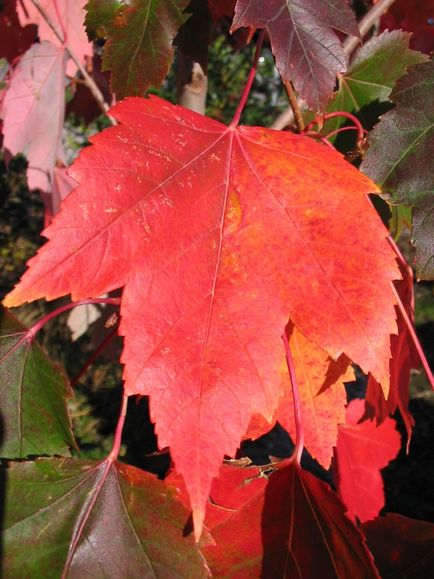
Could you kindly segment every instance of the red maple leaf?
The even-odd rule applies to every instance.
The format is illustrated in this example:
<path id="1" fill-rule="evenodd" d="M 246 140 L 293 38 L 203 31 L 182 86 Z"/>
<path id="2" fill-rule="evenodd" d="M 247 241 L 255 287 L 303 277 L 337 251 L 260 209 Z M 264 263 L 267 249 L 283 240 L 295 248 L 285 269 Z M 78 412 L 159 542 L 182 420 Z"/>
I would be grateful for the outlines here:
<path id="1" fill-rule="evenodd" d="M 389 462 L 395 458 L 399 451 L 401 440 L 394 420 L 388 417 L 378 427 L 373 420 L 366 420 L 359 423 L 365 411 L 365 400 L 355 399 L 347 406 L 346 425 L 340 425 L 336 450 L 339 494 L 348 510 L 348 516 L 354 520 L 356 516 L 361 522 L 375 518 L 384 505 L 384 492 L 380 469 L 386 467 Z"/>
<path id="2" fill-rule="evenodd" d="M 19 285 L 5 300 L 10 306 L 41 297 L 51 299 L 70 293 L 75 300 L 123 287 L 121 333 L 126 337 L 123 355 L 126 394 L 149 394 L 160 445 L 170 447 L 177 469 L 184 475 L 191 500 L 196 530 L 200 533 L 207 494 L 224 454 L 233 455 L 254 413 L 271 422 L 287 382 L 282 336 L 289 318 L 304 335 L 336 360 L 343 352 L 388 389 L 390 335 L 396 328 L 391 280 L 399 276 L 392 250 L 386 240 L 387 233 L 366 195 L 377 187 L 335 152 L 308 138 L 256 127 L 227 126 L 154 97 L 125 99 L 110 112 L 120 124 L 91 139 L 94 145 L 83 150 L 69 173 L 80 185 L 66 198 L 61 212 L 43 234 L 51 240 L 39 251 Z"/>

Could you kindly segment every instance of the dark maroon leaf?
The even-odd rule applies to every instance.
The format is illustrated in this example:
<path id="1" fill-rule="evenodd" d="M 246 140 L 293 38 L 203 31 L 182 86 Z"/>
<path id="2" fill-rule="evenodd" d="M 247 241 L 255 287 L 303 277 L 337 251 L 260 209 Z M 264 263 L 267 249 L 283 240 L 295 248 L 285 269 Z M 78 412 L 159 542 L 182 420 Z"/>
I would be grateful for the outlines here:
<path id="1" fill-rule="evenodd" d="M 238 0 L 232 27 L 232 31 L 244 26 L 252 29 L 265 28 L 270 36 L 272 50 L 280 73 L 285 82 L 292 81 L 297 91 L 315 111 L 324 107 L 332 93 L 337 73 L 343 73 L 346 68 L 346 58 L 340 41 L 333 29 L 355 36 L 359 34 L 353 13 L 345 0 L 268 0 L 264 2 L 260 0 Z"/>
<path id="2" fill-rule="evenodd" d="M 363 525 L 363 530 L 366 536 L 368 545 L 374 555 L 376 563 L 384 579 L 390 578 L 399 579 L 421 579 L 431 577 L 434 569 L 434 525 L 428 522 L 416 520 L 396 514 L 389 514 L 384 517 L 380 517 Z"/>
<path id="3" fill-rule="evenodd" d="M 53 454 L 69 454 L 69 447 L 75 445 L 65 399 L 73 395 L 63 371 L 53 363 L 13 315 L 3 308 L 0 312 L 0 403 L 3 434 L 0 456 L 11 458 L 23 458 L 30 455 Z"/>
<path id="4" fill-rule="evenodd" d="M 40 459 L 35 462 L 11 464 L 7 470 L 7 489 L 4 542 L 4 572 L 6 577 L 93 577 L 160 578 L 179 577 L 197 579 L 208 576 L 207 567 L 192 537 L 183 537 L 183 529 L 189 514 L 176 498 L 175 490 L 149 474 L 124 464 L 108 460 L 97 462 L 66 459 Z"/>

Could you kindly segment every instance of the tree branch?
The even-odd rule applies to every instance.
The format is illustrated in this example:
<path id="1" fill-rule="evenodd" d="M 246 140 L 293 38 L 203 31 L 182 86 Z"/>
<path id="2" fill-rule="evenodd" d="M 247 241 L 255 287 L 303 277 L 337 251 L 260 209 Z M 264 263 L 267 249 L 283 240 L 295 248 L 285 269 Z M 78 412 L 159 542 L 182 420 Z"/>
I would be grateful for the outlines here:
<path id="1" fill-rule="evenodd" d="M 283 82 L 285 88 L 293 115 L 297 128 L 298 133 L 302 133 L 305 126 L 302 114 L 300 108 L 299 104 L 299 100 L 295 92 L 291 81 L 285 82 Z"/>
<path id="2" fill-rule="evenodd" d="M 359 26 L 360 33 L 362 38 L 366 35 L 375 23 L 378 18 L 380 18 L 383 13 L 387 11 L 390 6 L 396 1 L 394 0 L 381 0 L 376 4 L 372 6 L 372 7 L 360 21 Z M 359 38 L 350 36 L 346 38 L 343 44 L 343 48 L 345 53 L 348 58 L 360 42 Z"/>
<path id="3" fill-rule="evenodd" d="M 83 77 L 84 82 L 95 99 L 99 107 L 103 113 L 107 113 L 109 106 L 105 101 L 102 93 L 95 82 L 88 73 L 78 58 L 65 41 L 62 35 L 57 29 L 50 17 L 40 3 L 39 0 L 31 0 L 34 5 L 60 42 L 64 45 L 65 49 L 77 67 Z M 113 120 L 111 119 L 112 123 L 115 124 Z"/>

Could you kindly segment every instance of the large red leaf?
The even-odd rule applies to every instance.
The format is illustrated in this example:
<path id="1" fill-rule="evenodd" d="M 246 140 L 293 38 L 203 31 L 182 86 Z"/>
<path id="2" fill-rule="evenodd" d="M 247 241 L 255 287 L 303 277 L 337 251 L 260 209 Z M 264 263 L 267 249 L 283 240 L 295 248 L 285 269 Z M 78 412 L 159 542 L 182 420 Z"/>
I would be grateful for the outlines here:
<path id="1" fill-rule="evenodd" d="M 289 343 L 294 363 L 300 402 L 300 411 L 304 426 L 304 442 L 311 455 L 326 468 L 329 468 L 338 432 L 338 424 L 345 422 L 346 391 L 343 383 L 354 380 L 354 373 L 350 365 L 350 361 L 343 355 L 336 362 L 323 350 L 305 338 L 296 328 L 292 327 L 290 331 Z M 288 383 L 272 423 L 268 423 L 260 416 L 254 416 L 251 421 L 245 438 L 257 438 L 270 430 L 277 420 L 290 434 L 295 441 L 296 436 L 294 412 L 292 391 Z"/>
<path id="2" fill-rule="evenodd" d="M 84 62 L 85 56 L 92 56 L 92 45 L 89 43 L 84 25 L 85 14 L 84 7 L 88 0 L 55 0 L 40 0 L 39 3 L 46 14 L 62 38 L 64 38 L 68 46 L 79 60 Z M 18 12 L 20 20 L 23 25 L 31 23 L 38 25 L 38 35 L 41 40 L 47 40 L 60 47 L 62 43 L 31 0 L 21 0 L 17 4 Z M 76 68 L 71 60 L 68 71 L 70 73 L 74 73 Z"/>
<path id="3" fill-rule="evenodd" d="M 41 44 L 34 44 L 24 55 L 15 69 L 3 102 L 3 121 L 4 148 L 13 154 L 22 153 L 26 155 L 29 164 L 27 172 L 29 188 L 37 188 L 44 192 L 51 192 L 53 174 L 57 157 L 62 157 L 62 138 L 65 102 L 64 50 L 44 40 Z"/>
<path id="4" fill-rule="evenodd" d="M 343 352 L 377 378 L 387 390 L 390 333 L 396 328 L 391 282 L 398 274 L 393 252 L 385 239 L 387 234 L 365 194 L 377 187 L 333 151 L 305 137 L 259 128 L 227 126 L 154 97 L 125 99 L 110 111 L 120 124 L 93 138 L 94 146 L 83 150 L 70 173 L 80 185 L 66 198 L 61 213 L 44 233 L 50 240 L 34 259 L 18 287 L 5 300 L 10 306 L 41 297 L 51 299 L 71 292 L 73 299 L 98 295 L 123 285 L 121 334 L 125 335 L 124 363 L 127 393 L 151 395 L 151 411 L 161 446 L 170 446 L 177 469 L 185 475 L 198 530 L 201 525 L 207 493 L 224 454 L 233 455 L 253 413 L 271 421 L 281 395 L 281 387 L 287 380 L 281 338 L 289 317 L 303 334 L 337 359 Z"/>
<path id="5" fill-rule="evenodd" d="M 235 468 L 231 466 L 222 466 L 219 478 L 213 482 L 207 507 L 205 525 L 210 532 L 214 541 L 202 541 L 201 549 L 214 577 L 249 579 L 253 577 L 272 578 L 276 577 L 310 579 L 320 577 L 326 579 L 361 577 L 365 579 L 379 577 L 363 536 L 345 515 L 345 509 L 335 493 L 331 491 L 327 485 L 299 467 L 295 462 L 271 474 L 268 482 L 261 476 L 257 468 Z M 182 481 L 172 476 L 168 480 L 179 489 L 181 499 L 184 495 Z"/>
<path id="6" fill-rule="evenodd" d="M 346 58 L 341 44 L 333 28 L 352 35 L 359 35 L 354 15 L 345 0 L 270 0 L 264 2 L 257 0 L 237 0 L 232 30 L 242 27 L 257 28 L 265 28 L 270 35 L 271 45 L 277 66 L 284 81 L 294 83 L 296 89 L 314 110 L 318 110 L 326 104 L 333 91 L 337 73 L 343 73 L 346 68 Z"/>
<path id="7" fill-rule="evenodd" d="M 348 510 L 348 516 L 353 519 L 357 518 L 362 522 L 375 518 L 384 505 L 384 494 L 382 477 L 379 469 L 386 467 L 388 463 L 396 457 L 400 448 L 400 436 L 396 428 L 396 422 L 390 418 L 386 418 L 378 427 L 374 421 L 368 420 L 358 423 L 364 414 L 365 408 L 364 400 L 356 399 L 351 402 L 347 409 L 346 424 L 339 427 L 338 439 L 336 451 L 339 493 Z"/>

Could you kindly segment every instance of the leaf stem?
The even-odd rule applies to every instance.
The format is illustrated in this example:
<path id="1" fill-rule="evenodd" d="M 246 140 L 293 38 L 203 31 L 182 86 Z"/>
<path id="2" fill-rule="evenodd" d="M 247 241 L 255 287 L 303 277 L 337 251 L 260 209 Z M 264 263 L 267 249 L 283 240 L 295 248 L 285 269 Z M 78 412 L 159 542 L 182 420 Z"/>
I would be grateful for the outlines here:
<path id="1" fill-rule="evenodd" d="M 357 117 L 350 113 L 345 111 L 334 111 L 336 112 L 326 113 L 321 116 L 323 122 L 333 118 L 339 117 L 343 117 L 348 119 L 352 121 L 357 131 L 357 148 L 362 151 L 362 143 L 363 145 L 365 131 L 361 123 Z M 305 127 L 304 132 L 307 133 L 314 125 L 318 126 L 320 122 L 319 119 L 316 118 L 312 121 Z"/>
<path id="2" fill-rule="evenodd" d="M 265 31 L 261 30 L 258 37 L 256 48 L 251 69 L 239 103 L 230 126 L 230 127 L 234 127 L 238 126 L 242 112 L 244 108 L 252 86 L 256 72 L 257 65 L 259 58 L 263 42 Z"/>
<path id="3" fill-rule="evenodd" d="M 113 461 L 117 459 L 120 451 L 122 436 L 123 429 L 125 421 L 127 410 L 128 400 L 128 396 L 123 392 L 122 402 L 121 407 L 120 413 L 116 427 L 112 449 L 109 455 L 106 460 Z"/>
<path id="4" fill-rule="evenodd" d="M 295 92 L 291 81 L 284 81 L 283 83 L 291 108 L 293 112 L 298 134 L 299 133 L 302 133 L 304 129 L 305 125 L 304 121 L 299 104 L 298 98 Z"/>
<path id="5" fill-rule="evenodd" d="M 109 110 L 109 105 L 105 102 L 104 97 L 98 86 L 88 73 L 76 55 L 66 43 L 66 38 L 59 32 L 49 16 L 38 0 L 30 0 L 39 12 L 47 24 L 64 47 L 82 75 L 86 85 L 95 99 L 99 107 L 104 114 Z M 114 125 L 115 121 L 109 116 L 109 118 Z M 55 6 L 57 8 L 56 3 Z"/>
<path id="6" fill-rule="evenodd" d="M 420 360 L 432 389 L 434 390 L 434 377 L 432 373 L 427 360 L 424 353 L 421 345 L 417 336 L 412 322 L 409 317 L 407 312 L 392 281 L 391 286 L 397 302 L 397 305 L 402 315 L 407 327 Z"/>
<path id="7" fill-rule="evenodd" d="M 75 376 L 70 382 L 70 386 L 74 387 L 80 379 L 86 372 L 88 369 L 94 362 L 102 352 L 113 337 L 117 332 L 117 327 L 114 327 L 109 333 L 102 341 L 97 348 L 88 359 L 79 371 Z"/>
<path id="8" fill-rule="evenodd" d="M 27 335 L 29 335 L 33 339 L 37 332 L 48 322 L 52 319 L 64 312 L 72 309 L 78 306 L 90 304 L 107 304 L 120 305 L 120 298 L 95 298 L 93 299 L 81 300 L 81 301 L 70 303 L 60 307 L 49 313 L 39 320 L 27 331 Z"/>
<path id="9" fill-rule="evenodd" d="M 285 348 L 286 359 L 292 388 L 293 398 L 296 435 L 296 441 L 291 461 L 295 460 L 298 465 L 300 465 L 301 458 L 304 446 L 304 426 L 301 413 L 301 405 L 297 381 L 296 379 L 295 368 L 286 332 L 283 333 L 282 338 Z"/>

